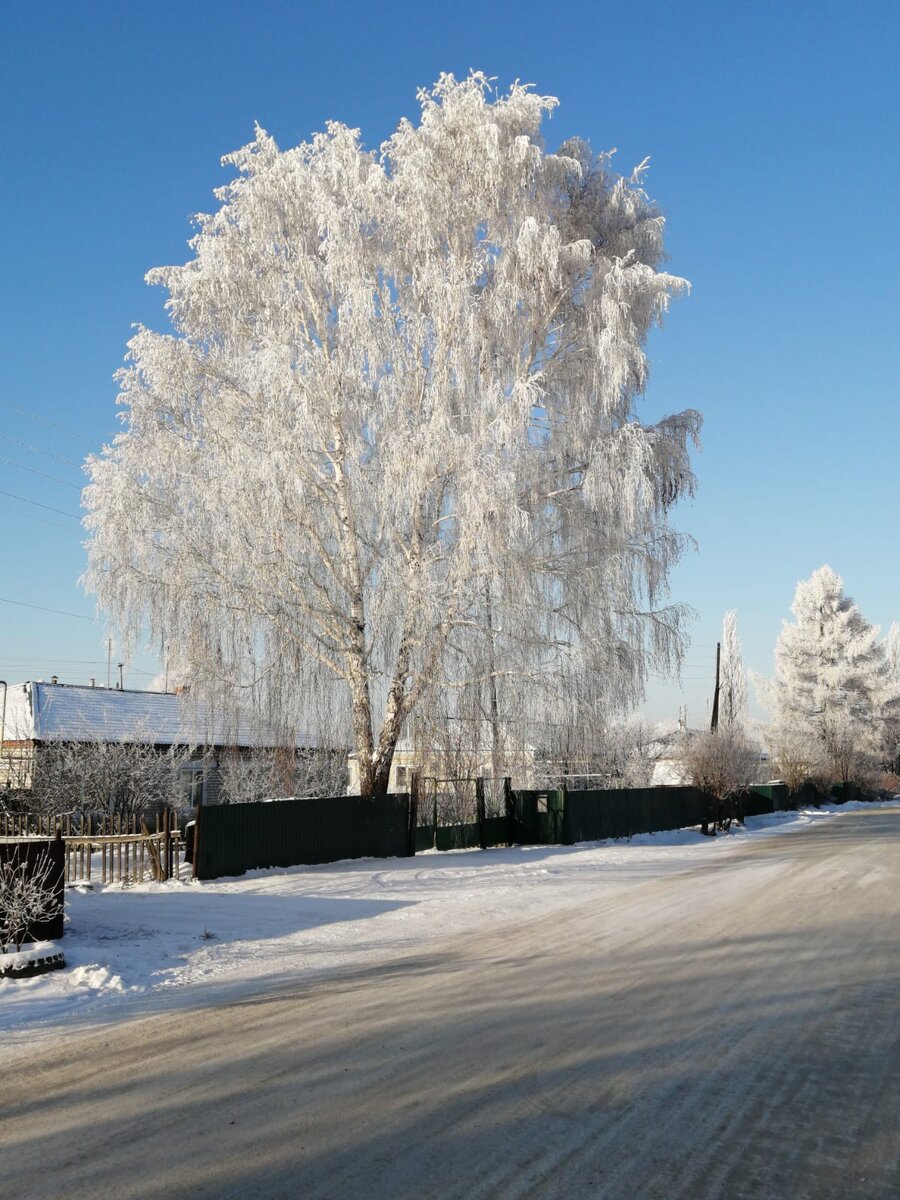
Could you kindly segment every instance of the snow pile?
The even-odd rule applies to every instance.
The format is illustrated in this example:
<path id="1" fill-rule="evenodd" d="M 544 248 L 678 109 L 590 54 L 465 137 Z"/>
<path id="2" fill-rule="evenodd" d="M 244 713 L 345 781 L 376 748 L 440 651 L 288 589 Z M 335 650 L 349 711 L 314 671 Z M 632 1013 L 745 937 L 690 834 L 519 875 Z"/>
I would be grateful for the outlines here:
<path id="1" fill-rule="evenodd" d="M 727 835 L 709 839 L 690 829 L 570 847 L 520 847 L 421 854 L 412 859 L 367 860 L 255 872 L 236 879 L 101 887 L 78 886 L 66 892 L 69 923 L 63 944 L 69 969 L 25 980 L 0 980 L 0 1026 L 7 1049 L 44 1035 L 57 1023 L 116 1019 L 166 1008 L 205 1004 L 342 969 L 377 963 L 425 946 L 585 903 L 603 905 L 627 888 L 731 854 L 750 839 L 807 828 L 840 812 L 874 805 L 851 804 L 750 818 Z"/>

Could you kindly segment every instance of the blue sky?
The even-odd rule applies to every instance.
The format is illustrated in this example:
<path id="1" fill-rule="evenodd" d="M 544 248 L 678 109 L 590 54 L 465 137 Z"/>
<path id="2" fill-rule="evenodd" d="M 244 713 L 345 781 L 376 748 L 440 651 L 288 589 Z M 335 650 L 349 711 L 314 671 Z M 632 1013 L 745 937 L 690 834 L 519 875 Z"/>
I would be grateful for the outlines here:
<path id="1" fill-rule="evenodd" d="M 693 725 L 705 718 L 722 614 L 736 607 L 748 665 L 765 673 L 797 580 L 828 561 L 869 618 L 885 628 L 900 615 L 900 577 L 895 534 L 900 238 L 897 233 L 900 7 L 887 3 L 691 3 L 423 4 L 136 3 L 4 1 L 0 6 L 2 332 L 0 363 L 0 598 L 77 614 L 63 616 L 0 602 L 0 678 L 106 679 L 106 633 L 76 583 L 84 564 L 78 517 L 79 462 L 116 431 L 114 381 L 132 322 L 163 325 L 163 293 L 142 283 L 149 267 L 186 260 L 190 214 L 213 207 L 212 189 L 226 179 L 219 156 L 249 141 L 256 119 L 285 146 L 305 138 L 332 117 L 361 128 L 367 145 L 378 145 L 403 115 L 416 116 L 415 91 L 445 71 L 485 70 L 503 84 L 520 77 L 562 101 L 546 131 L 550 147 L 576 133 L 600 149 L 616 147 L 621 170 L 651 155 L 648 189 L 667 213 L 671 268 L 694 284 L 651 344 L 652 375 L 643 417 L 695 406 L 705 417 L 697 499 L 679 509 L 676 520 L 699 544 L 673 577 L 672 596 L 698 612 L 682 687 L 653 685 L 646 710 L 653 717 L 675 716 L 682 701 Z M 145 655 L 126 665 L 126 686 L 145 686 L 158 666 Z"/>

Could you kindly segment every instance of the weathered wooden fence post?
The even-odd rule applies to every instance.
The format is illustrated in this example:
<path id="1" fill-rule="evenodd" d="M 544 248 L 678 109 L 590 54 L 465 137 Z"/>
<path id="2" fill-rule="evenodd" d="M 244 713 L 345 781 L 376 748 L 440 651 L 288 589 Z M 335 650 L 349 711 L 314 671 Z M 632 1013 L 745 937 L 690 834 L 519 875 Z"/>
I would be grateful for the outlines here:
<path id="1" fill-rule="evenodd" d="M 169 808 L 167 804 L 163 811 L 162 823 L 163 827 L 163 851 L 162 856 L 163 874 L 163 878 L 167 880 L 171 878 L 172 874 L 172 843 L 170 825 L 171 821 Z"/>

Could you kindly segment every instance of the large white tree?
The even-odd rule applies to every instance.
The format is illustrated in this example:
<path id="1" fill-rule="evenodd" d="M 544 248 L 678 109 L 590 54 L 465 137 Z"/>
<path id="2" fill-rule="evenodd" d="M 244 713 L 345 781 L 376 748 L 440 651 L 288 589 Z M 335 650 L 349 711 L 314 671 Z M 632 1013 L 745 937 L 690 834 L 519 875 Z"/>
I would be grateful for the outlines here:
<path id="1" fill-rule="evenodd" d="M 782 743 L 793 748 L 804 745 L 811 771 L 824 761 L 834 778 L 847 782 L 865 770 L 866 760 L 877 754 L 884 740 L 885 723 L 900 713 L 900 683 L 891 670 L 885 645 L 878 640 L 879 630 L 865 619 L 852 599 L 845 594 L 841 577 L 826 564 L 798 584 L 792 608 L 795 620 L 784 625 L 775 650 L 775 677 L 763 685 L 763 696 L 773 715 L 772 743 L 777 756 Z"/>
<path id="2" fill-rule="evenodd" d="M 332 711 L 349 712 L 364 794 L 383 792 L 403 721 L 438 688 L 491 684 L 491 712 L 501 721 L 497 684 L 514 694 L 589 673 L 613 708 L 639 699 L 648 670 L 675 667 L 682 651 L 684 611 L 665 604 L 668 573 L 684 544 L 667 519 L 672 504 L 694 487 L 687 448 L 700 423 L 693 411 L 641 425 L 634 410 L 648 378 L 645 339 L 685 282 L 663 272 L 663 218 L 641 188 L 642 167 L 625 179 L 579 141 L 547 154 L 540 127 L 557 102 L 518 84 L 496 96 L 482 74 L 459 81 L 448 75 L 421 95 L 419 123 L 404 120 L 378 153 L 366 152 L 356 131 L 334 122 L 309 142 L 283 152 L 261 128 L 251 144 L 226 159 L 239 174 L 218 192 L 219 211 L 200 218 L 190 263 L 151 271 L 147 280 L 167 288 L 171 334 L 138 329 L 120 380 L 125 430 L 90 463 L 88 584 L 126 641 L 148 629 L 153 643 L 185 664 L 196 687 L 240 691 L 280 712 L 287 725 L 303 721 L 311 689 L 331 680 Z"/>

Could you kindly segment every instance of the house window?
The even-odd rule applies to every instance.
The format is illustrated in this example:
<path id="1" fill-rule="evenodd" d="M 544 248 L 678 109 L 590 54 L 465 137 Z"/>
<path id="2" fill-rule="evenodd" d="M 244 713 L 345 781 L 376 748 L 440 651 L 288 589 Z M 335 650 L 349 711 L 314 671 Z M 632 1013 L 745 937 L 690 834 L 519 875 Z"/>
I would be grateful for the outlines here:
<path id="1" fill-rule="evenodd" d="M 181 768 L 180 775 L 180 792 L 182 805 L 194 807 L 203 803 L 204 793 L 204 763 L 189 763 Z"/>
<path id="2" fill-rule="evenodd" d="M 396 768 L 396 785 L 399 790 L 403 790 L 406 786 L 408 782 L 409 768 L 404 765 L 398 765 Z"/>

